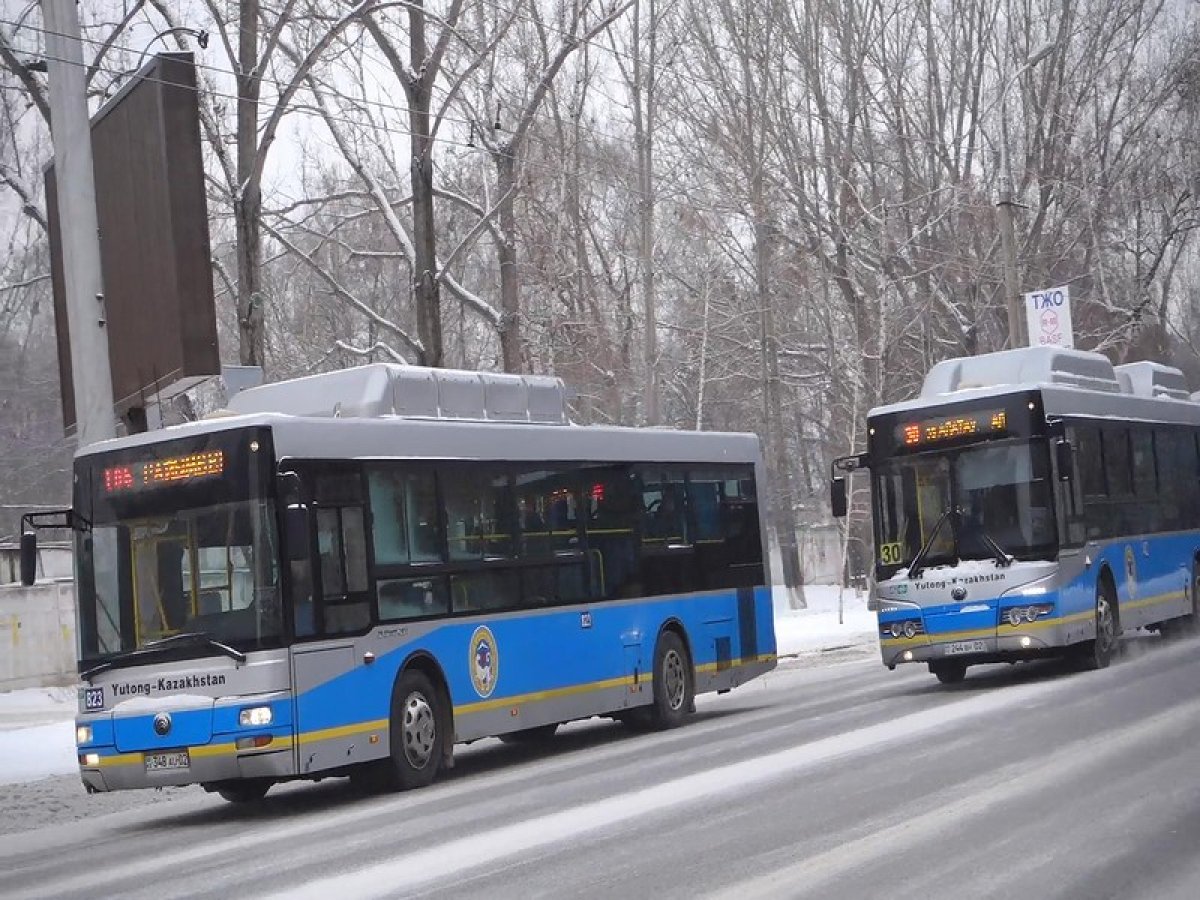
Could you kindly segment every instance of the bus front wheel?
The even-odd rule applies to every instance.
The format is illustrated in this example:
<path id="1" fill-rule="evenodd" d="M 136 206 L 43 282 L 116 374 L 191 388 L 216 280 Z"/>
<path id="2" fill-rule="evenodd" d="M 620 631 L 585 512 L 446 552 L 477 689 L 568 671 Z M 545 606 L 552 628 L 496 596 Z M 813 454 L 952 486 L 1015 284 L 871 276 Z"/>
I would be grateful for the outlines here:
<path id="1" fill-rule="evenodd" d="M 390 759 L 385 761 L 389 769 L 388 780 L 394 789 L 405 790 L 427 786 L 433 781 L 440 767 L 443 755 L 442 730 L 444 719 L 440 694 L 425 673 L 411 669 L 402 674 L 393 691 L 390 725 Z"/>
<path id="2" fill-rule="evenodd" d="M 244 804 L 262 801 L 273 783 L 268 779 L 245 779 L 222 783 L 216 789 L 217 794 L 228 802 L 236 804 Z"/>
<path id="3" fill-rule="evenodd" d="M 966 663 L 959 661 L 941 661 L 929 663 L 930 672 L 935 675 L 939 682 L 943 684 L 956 684 L 962 682 L 965 678 L 967 667 Z"/>

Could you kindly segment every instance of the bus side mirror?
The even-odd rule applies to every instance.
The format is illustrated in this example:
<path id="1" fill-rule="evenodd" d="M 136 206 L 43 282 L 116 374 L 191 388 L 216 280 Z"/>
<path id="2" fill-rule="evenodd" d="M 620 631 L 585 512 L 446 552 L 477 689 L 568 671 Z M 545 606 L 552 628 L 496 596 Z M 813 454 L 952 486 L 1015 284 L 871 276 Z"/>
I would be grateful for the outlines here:
<path id="1" fill-rule="evenodd" d="M 36 579 L 37 555 L 37 540 L 36 533 L 32 531 L 23 531 L 20 540 L 20 575 L 21 583 L 25 586 L 32 586 Z"/>
<path id="2" fill-rule="evenodd" d="M 845 477 L 840 476 L 832 478 L 830 486 L 830 502 L 832 514 L 835 518 L 844 518 L 847 514 L 847 494 L 846 481 Z"/>
<path id="3" fill-rule="evenodd" d="M 1072 446 L 1069 441 L 1064 439 L 1056 442 L 1055 447 L 1056 464 L 1059 480 L 1065 482 L 1071 481 L 1074 478 Z"/>
<path id="4" fill-rule="evenodd" d="M 309 558 L 310 549 L 309 538 L 309 512 L 307 506 L 297 503 L 292 503 L 285 508 L 284 520 L 285 539 L 289 561 L 296 562 L 303 561 Z"/>

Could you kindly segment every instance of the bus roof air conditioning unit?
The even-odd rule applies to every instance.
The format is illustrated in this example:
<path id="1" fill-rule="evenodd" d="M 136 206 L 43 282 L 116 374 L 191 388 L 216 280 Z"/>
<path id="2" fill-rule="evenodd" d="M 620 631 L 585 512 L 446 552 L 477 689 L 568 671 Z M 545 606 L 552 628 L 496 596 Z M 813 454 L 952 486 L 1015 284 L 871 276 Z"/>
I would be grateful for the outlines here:
<path id="1" fill-rule="evenodd" d="M 560 379 L 547 376 L 519 375 L 430 368 L 379 363 L 315 375 L 245 390 L 230 400 L 229 407 L 235 414 L 272 413 L 308 417 L 377 418 L 389 416 L 474 421 L 529 422 L 544 424 L 568 424 L 565 387 Z"/>
<path id="2" fill-rule="evenodd" d="M 1123 387 L 1127 393 L 1137 396 L 1164 399 L 1189 400 L 1189 392 L 1185 377 L 1180 369 L 1148 361 L 1140 361 L 1114 367 Z"/>
<path id="3" fill-rule="evenodd" d="M 943 361 L 931 368 L 924 381 L 920 398 L 932 398 L 971 389 L 984 389 L 1020 385 L 1061 385 L 1111 393 L 1121 393 L 1120 383 L 1110 361 L 1099 353 L 1051 347 L 1029 347 Z"/>

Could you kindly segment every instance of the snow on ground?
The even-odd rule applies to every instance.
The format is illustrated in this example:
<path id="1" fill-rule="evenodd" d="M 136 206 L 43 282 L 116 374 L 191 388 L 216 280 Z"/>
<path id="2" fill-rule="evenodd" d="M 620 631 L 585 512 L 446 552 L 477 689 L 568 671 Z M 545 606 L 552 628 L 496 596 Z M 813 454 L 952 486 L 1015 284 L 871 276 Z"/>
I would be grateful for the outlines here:
<path id="1" fill-rule="evenodd" d="M 0 693 L 0 784 L 32 781 L 58 775 L 73 775 L 77 773 L 73 719 L 76 708 L 75 688 L 40 688 Z M 775 625 L 779 656 L 786 657 L 835 650 L 873 647 L 876 642 L 875 615 L 866 609 L 866 595 L 847 588 L 841 592 L 842 620 L 839 624 L 839 589 L 835 586 L 807 586 L 804 591 L 807 609 L 791 610 L 785 591 L 777 586 L 774 593 Z"/>
<path id="2" fill-rule="evenodd" d="M 825 585 L 809 585 L 803 590 L 807 609 L 791 609 L 784 589 L 779 586 L 774 587 L 775 627 L 779 657 L 786 657 L 814 651 L 825 651 L 859 647 L 875 647 L 877 627 L 875 613 L 867 610 L 867 593 Z M 839 592 L 841 596 L 842 614 L 839 623 Z"/>
<path id="3" fill-rule="evenodd" d="M 72 688 L 39 688 L 0 693 L 0 784 L 31 781 L 56 775 L 75 774 L 77 770 L 73 716 L 76 709 L 76 691 Z"/>

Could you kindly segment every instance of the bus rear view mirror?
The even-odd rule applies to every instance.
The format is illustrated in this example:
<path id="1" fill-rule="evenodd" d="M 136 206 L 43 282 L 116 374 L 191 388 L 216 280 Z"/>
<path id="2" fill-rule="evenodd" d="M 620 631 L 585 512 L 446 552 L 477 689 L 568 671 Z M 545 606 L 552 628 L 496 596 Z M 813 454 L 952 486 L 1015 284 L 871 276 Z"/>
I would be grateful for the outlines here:
<path id="1" fill-rule="evenodd" d="M 32 586 L 36 579 L 37 551 L 37 540 L 36 533 L 32 531 L 23 531 L 20 540 L 20 573 L 21 583 L 25 586 Z"/>
<path id="2" fill-rule="evenodd" d="M 832 478 L 830 486 L 830 502 L 832 514 L 835 518 L 844 518 L 847 513 L 847 494 L 846 481 L 845 477 L 840 476 Z"/>
<path id="3" fill-rule="evenodd" d="M 1056 464 L 1059 480 L 1065 482 L 1070 481 L 1074 478 L 1073 467 L 1073 461 L 1072 446 L 1068 440 L 1058 440 L 1055 445 Z"/>

